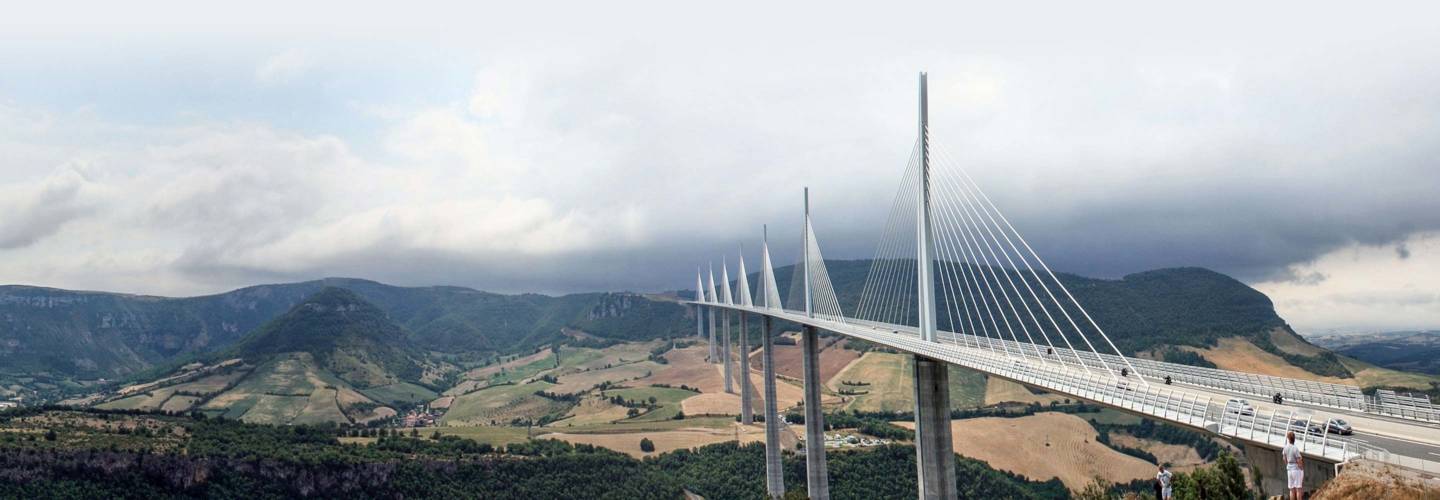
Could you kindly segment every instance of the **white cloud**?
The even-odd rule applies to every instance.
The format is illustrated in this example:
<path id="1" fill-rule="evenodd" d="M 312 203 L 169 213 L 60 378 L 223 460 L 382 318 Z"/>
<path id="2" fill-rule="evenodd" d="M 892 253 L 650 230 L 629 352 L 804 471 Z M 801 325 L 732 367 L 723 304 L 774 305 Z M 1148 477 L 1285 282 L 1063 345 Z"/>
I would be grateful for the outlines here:
<path id="1" fill-rule="evenodd" d="M 297 49 L 289 49 L 273 55 L 262 61 L 255 71 L 255 77 L 258 82 L 265 85 L 278 85 L 291 82 L 302 76 L 311 66 L 312 62 L 310 56 L 304 51 Z"/>
<path id="2" fill-rule="evenodd" d="M 646 241 L 646 208 L 610 205 L 589 206 L 539 184 L 528 189 L 507 189 L 533 179 L 517 168 L 501 168 L 485 145 L 486 125 L 447 109 L 424 109 L 397 120 L 384 139 L 392 156 L 379 161 L 359 156 L 344 140 L 331 136 L 282 132 L 263 125 L 214 123 L 167 127 L 119 126 L 88 116 L 50 117 L 49 132 L 30 142 L 65 151 L 64 157 L 79 159 L 45 176 L 0 184 L 0 262 L 0 282 L 169 294 L 205 293 L 272 279 L 304 279 L 348 273 L 405 284 L 432 284 L 456 273 L 437 272 L 426 256 L 442 255 L 464 268 L 469 280 L 513 279 L 517 262 L 548 262 L 628 249 Z M 68 140 L 80 132 L 108 135 L 111 139 L 100 144 Z M 20 166 L 0 159 L 0 169 L 16 173 Z"/>
<path id="3" fill-rule="evenodd" d="M 1279 313 L 1302 332 L 1431 329 L 1440 324 L 1440 232 L 1413 234 L 1397 244 L 1377 245 L 1353 244 L 1325 254 L 1312 261 L 1290 266 L 1289 270 L 1294 279 L 1269 281 L 1256 284 L 1256 288 L 1270 296 Z M 1409 256 L 1398 255 L 1397 249 L 1405 249 Z"/>
<path id="4" fill-rule="evenodd" d="M 62 167 L 50 175 L 37 181 L 18 183 L 14 185 L 0 185 L 0 214 L 5 214 L 0 220 L 0 250 L 30 246 L 56 233 L 67 223 L 92 211 L 95 205 L 94 189 L 88 187 L 90 183 L 72 168 Z"/>

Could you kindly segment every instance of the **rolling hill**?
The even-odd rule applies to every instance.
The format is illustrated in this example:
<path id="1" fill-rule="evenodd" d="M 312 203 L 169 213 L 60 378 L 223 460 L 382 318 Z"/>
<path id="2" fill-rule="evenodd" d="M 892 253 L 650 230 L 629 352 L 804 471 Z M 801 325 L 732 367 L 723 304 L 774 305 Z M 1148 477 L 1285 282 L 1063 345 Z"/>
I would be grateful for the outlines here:
<path id="1" fill-rule="evenodd" d="M 417 349 L 444 353 L 517 352 L 563 339 L 562 328 L 571 328 L 604 338 L 640 340 L 692 333 L 693 322 L 685 319 L 686 309 L 673 302 L 630 293 L 585 293 L 555 297 L 536 294 L 505 295 L 458 287 L 398 287 L 359 279 L 331 278 L 307 282 L 253 286 L 215 295 L 186 298 L 170 298 L 21 286 L 0 286 L 0 396 L 19 393 L 24 389 L 46 391 L 74 390 L 102 379 L 118 379 L 180 360 L 220 352 L 236 343 L 240 338 L 329 286 L 349 290 L 384 312 L 393 322 L 409 331 Z"/>
<path id="2" fill-rule="evenodd" d="M 425 379 L 454 368 L 431 363 L 414 345 L 409 333 L 389 320 L 384 312 L 349 290 L 328 286 L 238 341 L 233 347 L 151 381 L 124 387 L 95 406 L 102 408 L 181 411 L 197 411 L 259 423 L 356 423 L 395 415 L 395 409 L 387 406 L 428 400 L 437 394 L 425 385 Z M 378 395 L 409 394 L 409 397 L 387 398 Z"/>

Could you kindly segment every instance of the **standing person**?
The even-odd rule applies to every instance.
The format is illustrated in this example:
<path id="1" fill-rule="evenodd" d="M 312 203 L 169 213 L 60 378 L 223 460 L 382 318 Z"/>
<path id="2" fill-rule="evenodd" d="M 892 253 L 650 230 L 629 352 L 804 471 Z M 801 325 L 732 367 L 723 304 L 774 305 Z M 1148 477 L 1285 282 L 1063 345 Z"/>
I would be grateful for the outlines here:
<path id="1" fill-rule="evenodd" d="M 1164 464 L 1159 465 L 1159 471 L 1156 477 L 1158 487 L 1161 490 L 1157 498 L 1161 500 L 1171 500 L 1172 496 L 1172 489 L 1171 482 L 1174 475 L 1167 470 Z"/>
<path id="2" fill-rule="evenodd" d="M 1163 500 L 1163 485 L 1157 474 L 1157 478 L 1153 482 L 1154 493 L 1157 500 Z"/>
<path id="3" fill-rule="evenodd" d="M 1282 450 L 1282 456 L 1285 462 L 1287 474 L 1287 485 L 1291 500 L 1303 500 L 1303 457 L 1299 449 L 1294 443 L 1295 439 L 1295 435 L 1292 430 L 1287 433 L 1287 444 Z"/>

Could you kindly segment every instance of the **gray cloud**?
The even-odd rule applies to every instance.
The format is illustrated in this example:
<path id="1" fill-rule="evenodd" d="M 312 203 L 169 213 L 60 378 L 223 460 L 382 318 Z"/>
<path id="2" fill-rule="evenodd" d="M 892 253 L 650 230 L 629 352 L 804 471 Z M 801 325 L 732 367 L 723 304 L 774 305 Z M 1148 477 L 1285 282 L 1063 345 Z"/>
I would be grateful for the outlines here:
<path id="1" fill-rule="evenodd" d="M 734 256 L 743 241 L 750 266 L 756 265 L 761 224 L 769 224 L 777 262 L 795 258 L 801 187 L 811 186 L 818 234 L 829 258 L 864 258 L 872 253 L 915 132 L 915 71 L 930 70 L 932 134 L 979 182 L 1055 269 L 1108 277 L 1165 266 L 1207 266 L 1249 281 L 1324 282 L 1326 273 L 1294 273 L 1290 267 L 1351 244 L 1391 245 L 1416 232 L 1440 229 L 1440 167 L 1440 38 L 1421 14 L 1356 13 L 1308 6 L 1304 9 L 1261 8 L 1238 20 L 1223 9 L 1176 13 L 1142 9 L 1118 18 L 1085 9 L 1056 12 L 1057 24 L 1005 6 L 913 16 L 834 6 L 832 23 L 798 33 L 781 20 L 805 14 L 785 6 L 763 21 L 738 12 L 710 12 L 706 23 L 662 22 L 577 6 L 576 19 L 535 27 L 523 7 L 494 30 L 397 28 L 382 17 L 349 23 L 360 35 L 334 43 L 299 39 L 297 49 L 184 34 L 187 45 L 228 49 L 189 76 L 261 87 L 174 94 L 155 115 L 59 116 L 47 122 L 52 131 L 0 142 L 1 158 L 27 158 L 24 164 L 0 160 L 0 186 L 34 184 L 25 170 L 34 157 L 60 163 L 96 157 L 94 181 L 106 193 L 104 210 L 66 212 L 60 200 L 28 219 L 0 221 L 0 247 L 9 247 L 0 280 L 186 294 L 266 281 L 349 275 L 413 285 L 447 283 L 502 291 L 651 290 L 688 287 L 695 264 Z M 289 105 L 335 97 L 357 113 L 307 119 Z M 66 46 L 54 66 L 83 67 L 93 51 Z M 94 105 L 82 85 L 72 101 L 24 103 L 40 109 Z M 258 28 L 238 20 L 241 41 L 263 38 Z M 54 74 L 25 62 L 16 74 Z M 445 61 L 417 72 L 412 59 Z M 380 39 L 406 41 L 386 52 Z M 126 47 L 166 54 L 168 47 Z M 213 102 L 241 103 L 237 112 Z"/>
<path id="2" fill-rule="evenodd" d="M 72 170 L 63 170 L 36 184 L 3 191 L 5 200 L 0 200 L 0 213 L 6 214 L 0 220 L 0 250 L 24 248 L 56 233 L 68 222 L 91 212 L 95 206 L 82 195 L 85 180 Z"/>

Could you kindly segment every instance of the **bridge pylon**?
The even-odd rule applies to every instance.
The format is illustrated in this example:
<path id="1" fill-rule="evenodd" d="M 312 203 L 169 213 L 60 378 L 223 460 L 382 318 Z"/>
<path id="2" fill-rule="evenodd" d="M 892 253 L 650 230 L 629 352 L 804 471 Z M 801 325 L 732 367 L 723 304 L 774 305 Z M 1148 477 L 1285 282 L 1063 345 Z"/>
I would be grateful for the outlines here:
<path id="1" fill-rule="evenodd" d="M 948 370 L 948 363 L 915 354 L 914 359 L 915 419 L 919 496 L 923 499 L 954 499 L 958 497 L 954 464 L 953 444 L 951 440 Z M 936 306 L 935 289 L 932 272 L 934 240 L 931 212 L 930 156 L 928 134 L 928 96 L 926 74 L 922 72 L 919 78 L 919 154 L 920 168 L 916 202 L 916 224 L 918 331 L 921 341 L 936 342 Z"/>
<path id="2" fill-rule="evenodd" d="M 825 455 L 824 420 L 821 404 L 818 346 L 818 331 L 814 326 L 805 325 L 802 330 L 802 360 L 806 443 L 805 444 L 807 471 L 807 492 L 811 500 L 826 500 L 830 498 L 828 486 L 828 468 Z M 805 270 L 803 292 L 805 312 L 808 317 L 815 318 L 814 297 L 810 288 L 814 282 L 810 251 L 812 240 L 808 187 L 804 191 L 804 226 L 802 246 L 802 259 Z"/>
<path id="3" fill-rule="evenodd" d="M 781 419 L 778 409 L 776 381 L 773 363 L 773 317 L 765 314 L 762 318 L 763 365 L 765 426 L 765 451 L 767 492 L 771 498 L 781 498 L 785 490 L 779 438 Z M 778 298 L 768 246 L 768 229 L 766 239 L 762 247 L 762 287 L 765 299 L 764 306 L 768 308 L 781 309 Z"/>
<path id="4" fill-rule="evenodd" d="M 748 332 L 747 315 L 743 310 L 739 315 L 740 373 L 739 379 L 741 398 L 740 420 L 742 425 L 748 426 L 753 424 L 753 412 L 752 408 L 753 392 L 750 375 Z M 738 289 L 738 301 L 740 306 L 747 307 L 753 306 L 753 302 L 747 273 L 743 257 L 744 253 L 742 245 L 740 253 L 737 283 Z"/>

